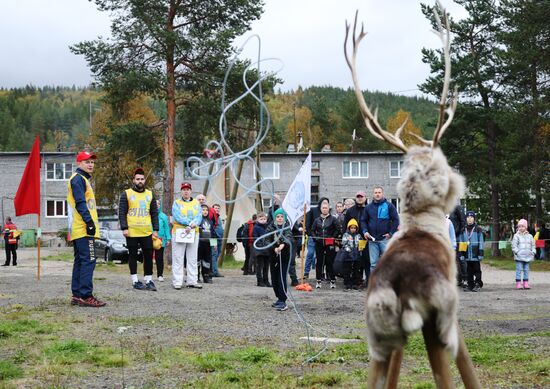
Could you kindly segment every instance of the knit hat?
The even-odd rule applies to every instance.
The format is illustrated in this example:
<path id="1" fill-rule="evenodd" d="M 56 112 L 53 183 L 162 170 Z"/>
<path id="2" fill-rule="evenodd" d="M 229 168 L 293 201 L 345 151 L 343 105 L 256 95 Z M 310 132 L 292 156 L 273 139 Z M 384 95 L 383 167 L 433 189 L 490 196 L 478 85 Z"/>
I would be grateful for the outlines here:
<path id="1" fill-rule="evenodd" d="M 466 212 L 466 217 L 474 217 L 472 218 L 476 219 L 476 213 L 473 211 L 470 211 Z"/>
<path id="2" fill-rule="evenodd" d="M 351 218 L 347 225 L 347 227 L 349 230 L 351 226 L 354 226 L 358 228 L 358 224 L 356 220 L 357 219 L 352 218 L 352 220 Z"/>
<path id="3" fill-rule="evenodd" d="M 285 220 L 286 222 L 287 216 L 285 212 L 282 208 L 280 208 L 276 210 L 273 214 L 273 216 L 274 220 L 277 216 L 277 215 L 282 214 L 284 218 L 284 222 Z"/>
<path id="4" fill-rule="evenodd" d="M 528 223 L 526 219 L 520 219 L 518 222 L 518 227 L 523 225 L 523 226 L 527 228 L 528 227 Z"/>

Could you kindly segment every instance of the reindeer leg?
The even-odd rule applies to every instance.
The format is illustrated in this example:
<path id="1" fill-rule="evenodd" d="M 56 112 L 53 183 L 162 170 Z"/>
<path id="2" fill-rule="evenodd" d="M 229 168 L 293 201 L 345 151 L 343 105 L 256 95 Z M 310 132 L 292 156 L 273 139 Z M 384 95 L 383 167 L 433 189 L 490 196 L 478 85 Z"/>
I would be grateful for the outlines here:
<path id="1" fill-rule="evenodd" d="M 391 354 L 387 375 L 387 380 L 384 389 L 395 389 L 397 388 L 400 371 L 403 355 L 403 349 L 404 348 L 400 347 L 393 350 Z"/>
<path id="2" fill-rule="evenodd" d="M 461 376 L 463 382 L 466 389 L 481 389 L 481 385 L 475 373 L 474 367 L 468 352 L 464 339 L 462 332 L 459 328 L 459 346 L 456 361 L 457 366 Z"/>
<path id="3" fill-rule="evenodd" d="M 422 329 L 424 339 L 432 371 L 437 389 L 451 389 L 455 387 L 452 380 L 448 358 L 445 350 L 437 335 L 437 332 L 435 324 L 435 318 L 433 314 L 428 321 L 426 321 Z"/>
<path id="4" fill-rule="evenodd" d="M 384 389 L 388 370 L 391 358 L 391 355 L 387 360 L 382 362 L 380 361 L 371 360 L 369 370 L 367 388 L 372 389 Z"/>

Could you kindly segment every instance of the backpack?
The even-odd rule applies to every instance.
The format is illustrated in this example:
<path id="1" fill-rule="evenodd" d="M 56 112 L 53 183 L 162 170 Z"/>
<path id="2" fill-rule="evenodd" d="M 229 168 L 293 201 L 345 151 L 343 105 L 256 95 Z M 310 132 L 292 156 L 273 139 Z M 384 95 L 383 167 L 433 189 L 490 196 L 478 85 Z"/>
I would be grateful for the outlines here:
<path id="1" fill-rule="evenodd" d="M 237 242 L 241 243 L 245 240 L 248 239 L 248 227 L 247 223 L 243 223 L 238 229 L 236 234 Z"/>

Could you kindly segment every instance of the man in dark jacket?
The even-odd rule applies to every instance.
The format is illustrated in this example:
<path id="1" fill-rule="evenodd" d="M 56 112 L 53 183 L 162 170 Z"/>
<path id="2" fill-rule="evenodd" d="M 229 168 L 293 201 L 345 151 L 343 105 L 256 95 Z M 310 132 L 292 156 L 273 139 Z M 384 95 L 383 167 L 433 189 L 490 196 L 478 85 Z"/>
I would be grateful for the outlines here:
<path id="1" fill-rule="evenodd" d="M 466 226 L 466 219 L 465 214 L 460 204 L 458 204 L 453 210 L 451 214 L 449 215 L 449 219 L 453 225 L 455 232 L 455 238 L 458 243 L 458 238 Z M 467 279 L 467 269 L 465 261 L 460 261 L 460 258 L 457 244 L 456 253 L 457 277 L 457 282 L 458 286 L 464 287 L 466 283 Z"/>
<path id="2" fill-rule="evenodd" d="M 322 204 L 325 203 L 329 204 L 329 199 L 325 197 L 321 197 L 319 201 L 317 207 L 312 207 L 306 214 L 306 234 L 308 235 L 307 246 L 307 252 L 305 265 L 304 272 L 304 279 L 309 278 L 309 272 L 312 267 L 315 266 L 316 261 L 315 252 L 315 244 L 314 237 L 311 230 L 313 223 L 313 221 L 321 215 L 320 209 Z"/>
<path id="3" fill-rule="evenodd" d="M 354 218 L 357 222 L 361 220 L 365 209 L 367 204 L 367 199 L 365 191 L 358 191 L 356 195 L 355 205 L 346 210 L 343 226 L 347 226 L 350 220 Z M 370 273 L 370 264 L 368 250 L 366 247 L 361 252 L 360 250 L 359 267 L 357 273 L 352 275 L 352 278 L 355 284 L 358 285 L 362 283 L 363 279 L 363 272 L 365 275 L 365 280 L 363 285 L 366 286 Z"/>
<path id="4" fill-rule="evenodd" d="M 394 206 L 384 198 L 383 188 L 379 186 L 375 186 L 373 192 L 373 201 L 367 205 L 363 214 L 360 222 L 362 234 L 368 242 L 370 261 L 370 270 L 373 271 L 377 264 L 379 259 L 385 251 L 387 244 L 392 235 L 397 231 L 399 224 L 399 217 Z"/>

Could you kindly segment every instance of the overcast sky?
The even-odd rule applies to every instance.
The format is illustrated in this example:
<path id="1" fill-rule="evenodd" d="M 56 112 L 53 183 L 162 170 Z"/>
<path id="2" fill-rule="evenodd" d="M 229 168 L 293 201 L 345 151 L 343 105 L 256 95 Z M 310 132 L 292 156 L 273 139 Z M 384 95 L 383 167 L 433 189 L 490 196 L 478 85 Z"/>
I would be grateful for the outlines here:
<path id="1" fill-rule="evenodd" d="M 368 34 L 361 46 L 357 61 L 362 89 L 398 92 L 409 95 L 419 94 L 417 87 L 429 74 L 429 68 L 421 62 L 421 47 L 439 47 L 439 40 L 430 30 L 430 25 L 420 11 L 420 2 L 415 0 L 265 0 L 265 11 L 260 20 L 253 23 L 251 31 L 236 40 L 235 45 L 240 46 L 253 32 L 262 38 L 262 58 L 278 58 L 284 62 L 284 68 L 278 75 L 285 81 L 280 89 L 287 90 L 314 85 L 351 86 L 351 78 L 343 57 L 344 21 L 353 19 L 355 10 L 359 8 L 359 19 L 364 22 Z M 81 41 L 109 35 L 110 21 L 107 14 L 98 12 L 94 3 L 86 0 L 0 0 L 0 87 L 19 87 L 27 85 L 86 86 L 93 80 L 83 58 L 72 54 L 67 46 Z M 443 0 L 444 4 L 456 19 L 465 17 L 465 10 L 448 0 Z M 242 55 L 257 59 L 257 45 L 249 44 Z M 263 68 L 269 69 L 271 65 L 265 64 Z"/>

